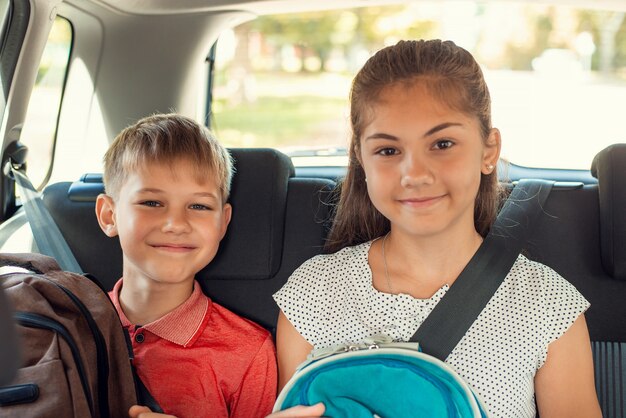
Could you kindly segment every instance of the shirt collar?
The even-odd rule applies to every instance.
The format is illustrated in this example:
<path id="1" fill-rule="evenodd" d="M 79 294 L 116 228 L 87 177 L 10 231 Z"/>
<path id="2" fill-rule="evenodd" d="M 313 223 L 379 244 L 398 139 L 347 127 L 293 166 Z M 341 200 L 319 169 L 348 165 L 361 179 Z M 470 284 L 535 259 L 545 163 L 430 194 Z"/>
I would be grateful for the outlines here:
<path id="1" fill-rule="evenodd" d="M 162 317 L 148 324 L 143 325 L 142 328 L 152 333 L 161 338 L 181 346 L 186 347 L 191 346 L 202 333 L 209 318 L 209 309 L 212 302 L 202 291 L 198 282 L 194 280 L 194 287 L 191 296 L 184 302 L 176 308 Z M 122 287 L 123 279 L 118 280 L 110 294 L 111 299 L 119 314 L 122 325 L 126 327 L 133 325 L 127 318 L 124 313 L 119 302 L 119 293 Z"/>

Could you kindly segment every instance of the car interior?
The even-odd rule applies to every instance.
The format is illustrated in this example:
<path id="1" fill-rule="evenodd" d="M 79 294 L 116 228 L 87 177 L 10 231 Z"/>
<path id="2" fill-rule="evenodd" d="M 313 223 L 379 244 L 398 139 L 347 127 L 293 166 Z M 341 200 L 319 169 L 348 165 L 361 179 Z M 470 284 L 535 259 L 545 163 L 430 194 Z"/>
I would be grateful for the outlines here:
<path id="1" fill-rule="evenodd" d="M 195 82 L 206 64 L 207 51 L 223 30 L 272 12 L 291 13 L 311 9 L 310 1 L 199 0 L 170 1 L 113 0 L 2 1 L 10 11 L 4 26 L 9 38 L 4 38 L 1 52 L 3 89 L 2 167 L 22 149 L 16 145 L 23 137 L 31 89 L 52 22 L 57 14 L 70 21 L 73 35 L 68 71 L 64 78 L 59 115 L 55 116 L 55 137 L 50 166 L 43 171 L 40 191 L 45 204 L 83 270 L 95 276 L 110 291 L 122 271 L 122 253 L 117 239 L 110 239 L 101 232 L 94 213 L 95 197 L 104 190 L 98 166 L 108 143 L 123 127 L 148 114 L 173 111 L 195 116 L 200 102 L 205 107 L 204 89 Z M 605 418 L 626 417 L 626 218 L 626 131 L 609 146 L 587 157 L 588 169 L 566 169 L 529 167 L 502 160 L 498 168 L 502 185 L 508 188 L 524 177 L 557 181 L 523 252 L 526 256 L 549 266 L 573 284 L 592 304 L 586 315 L 592 344 L 597 392 Z M 271 298 L 300 264 L 323 250 L 345 166 L 296 166 L 288 154 L 274 147 L 229 147 L 236 168 L 230 199 L 233 209 L 233 219 L 215 260 L 196 276 L 205 293 L 218 303 L 274 332 L 279 309 Z M 29 232 L 25 215 L 11 179 L 4 173 L 0 185 L 0 251 L 37 251 Z M 35 168 L 40 153 L 29 145 L 27 165 Z M 340 0 L 341 7 L 362 7 L 368 1 Z M 612 10 L 626 11 L 619 1 L 604 3 Z M 339 6 L 319 1 L 317 8 L 328 9 Z M 10 354 L 1 350 L 3 368 Z"/>
<path id="2" fill-rule="evenodd" d="M 231 149 L 236 169 L 230 201 L 233 206 L 233 221 L 214 261 L 196 276 L 204 291 L 219 303 L 273 331 L 279 310 L 270 296 L 286 282 L 292 271 L 309 258 L 322 252 L 324 241 L 332 216 L 333 190 L 337 183 L 328 179 L 295 177 L 295 169 L 287 156 L 273 149 Z M 622 411 L 626 332 L 626 305 L 622 302 L 626 291 L 626 262 L 624 258 L 626 242 L 626 221 L 623 216 L 623 208 L 626 203 L 626 144 L 614 144 L 596 155 L 590 171 L 597 181 L 586 183 L 579 181 L 557 181 L 523 252 L 530 258 L 550 266 L 563 275 L 592 303 L 586 314 L 594 356 L 596 387 L 605 416 L 617 417 Z M 76 182 L 62 182 L 47 186 L 43 193 L 43 200 L 83 269 L 98 278 L 109 291 L 121 274 L 121 252 L 117 239 L 110 239 L 102 234 L 94 216 L 95 196 L 104 190 L 99 175 L 90 175 Z"/>

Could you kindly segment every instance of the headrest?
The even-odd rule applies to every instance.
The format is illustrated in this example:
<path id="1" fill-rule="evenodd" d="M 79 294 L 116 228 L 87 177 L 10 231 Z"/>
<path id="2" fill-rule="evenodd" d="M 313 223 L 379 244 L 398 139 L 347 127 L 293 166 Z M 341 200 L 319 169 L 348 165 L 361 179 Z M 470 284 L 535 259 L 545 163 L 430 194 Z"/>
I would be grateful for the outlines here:
<path id="1" fill-rule="evenodd" d="M 273 149 L 230 149 L 235 165 L 236 170 L 231 188 L 230 202 L 233 207 L 233 215 L 225 237 L 215 258 L 205 269 L 198 273 L 198 278 L 225 279 L 269 279 L 279 270 L 282 254 L 284 223 L 289 179 L 295 175 L 295 170 L 289 157 Z"/>
<path id="2" fill-rule="evenodd" d="M 626 280 L 626 147 L 625 143 L 611 145 L 600 152 L 593 159 L 591 170 L 592 175 L 598 179 L 598 186 L 600 217 L 600 230 L 601 252 L 603 267 L 613 278 Z"/>

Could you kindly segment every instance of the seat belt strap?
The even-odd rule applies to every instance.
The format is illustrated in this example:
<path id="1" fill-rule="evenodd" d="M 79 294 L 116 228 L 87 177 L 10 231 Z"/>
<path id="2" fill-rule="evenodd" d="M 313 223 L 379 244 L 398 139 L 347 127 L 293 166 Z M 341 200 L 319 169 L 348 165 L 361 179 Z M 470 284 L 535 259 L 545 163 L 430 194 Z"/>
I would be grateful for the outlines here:
<path id="1" fill-rule="evenodd" d="M 41 253 L 55 258 L 62 269 L 71 272 L 82 274 L 83 272 L 61 232 L 46 207 L 40 195 L 27 177 L 25 173 L 17 169 L 10 164 L 11 172 L 19 191 L 24 209 L 34 237 L 38 249 Z"/>
<path id="2" fill-rule="evenodd" d="M 522 179 L 517 184 L 498 215 L 486 238 L 449 290 L 424 321 L 409 341 L 418 342 L 423 352 L 445 360 L 477 318 L 506 277 L 522 250 L 537 220 L 544 210 L 544 204 L 554 184 L 552 180 Z"/>

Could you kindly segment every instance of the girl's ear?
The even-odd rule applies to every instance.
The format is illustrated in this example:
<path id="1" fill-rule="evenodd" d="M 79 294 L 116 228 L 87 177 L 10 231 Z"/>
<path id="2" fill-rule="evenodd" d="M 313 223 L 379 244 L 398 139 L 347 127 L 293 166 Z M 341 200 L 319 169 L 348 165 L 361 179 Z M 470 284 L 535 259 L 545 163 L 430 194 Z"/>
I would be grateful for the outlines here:
<path id="1" fill-rule="evenodd" d="M 97 197 L 95 210 L 99 225 L 105 234 L 109 237 L 113 237 L 118 235 L 117 228 L 115 222 L 115 204 L 112 198 L 105 194 L 101 194 Z"/>
<path id="2" fill-rule="evenodd" d="M 483 152 L 482 167 L 481 169 L 482 173 L 486 175 L 491 174 L 497 164 L 500 155 L 501 145 L 501 138 L 499 130 L 496 128 L 492 128 L 486 140 Z"/>

